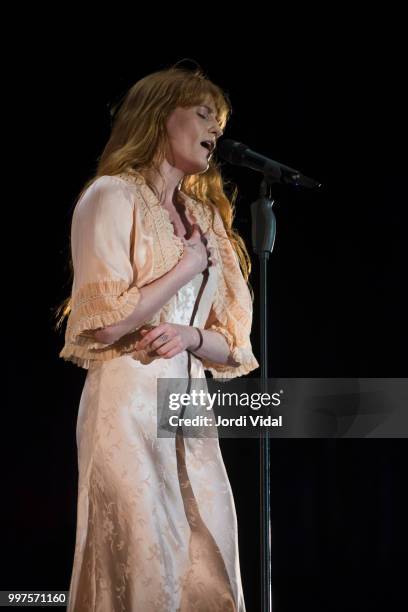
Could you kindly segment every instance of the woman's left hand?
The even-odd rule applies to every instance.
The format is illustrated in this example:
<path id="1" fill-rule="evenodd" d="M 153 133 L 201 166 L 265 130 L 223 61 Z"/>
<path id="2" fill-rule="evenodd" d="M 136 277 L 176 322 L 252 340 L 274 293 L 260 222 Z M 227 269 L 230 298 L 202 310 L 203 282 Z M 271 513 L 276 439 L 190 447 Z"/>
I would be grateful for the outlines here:
<path id="1" fill-rule="evenodd" d="M 156 354 L 165 359 L 171 358 L 183 351 L 198 345 L 199 341 L 197 330 L 190 326 L 170 323 L 162 323 L 148 330 L 141 329 L 141 334 L 144 336 L 142 340 L 138 341 L 135 346 L 136 350 L 147 350 L 149 353 L 153 351 Z"/>

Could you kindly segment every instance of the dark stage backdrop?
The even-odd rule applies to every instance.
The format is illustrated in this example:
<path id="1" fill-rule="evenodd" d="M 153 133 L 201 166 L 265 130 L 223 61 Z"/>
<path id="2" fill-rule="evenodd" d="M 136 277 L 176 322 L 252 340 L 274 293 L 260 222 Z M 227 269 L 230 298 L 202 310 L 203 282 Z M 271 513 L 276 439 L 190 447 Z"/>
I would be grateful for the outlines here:
<path id="1" fill-rule="evenodd" d="M 248 144 L 254 150 L 298 169 L 325 184 L 321 193 L 280 190 L 276 207 L 277 237 L 269 268 L 269 345 L 270 377 L 406 377 L 406 226 L 402 220 L 406 199 L 406 179 L 398 149 L 403 112 L 401 72 L 395 62 L 384 56 L 381 41 L 369 51 L 357 45 L 356 53 L 328 55 L 327 45 L 308 52 L 301 45 L 288 56 L 288 46 L 258 55 L 209 54 L 188 48 L 177 51 L 136 44 L 124 63 L 120 47 L 105 52 L 101 41 L 92 52 L 52 46 L 33 60 L 27 51 L 17 122 L 26 125 L 16 168 L 18 174 L 8 206 L 14 221 L 4 227 L 8 250 L 4 262 L 11 271 L 11 292 L 5 293 L 11 321 L 6 316 L 9 402 L 3 428 L 3 520 L 1 589 L 68 589 L 74 549 L 77 483 L 76 418 L 85 372 L 57 358 L 64 338 L 53 331 L 52 309 L 69 294 L 68 259 L 70 220 L 76 196 L 92 172 L 109 133 L 108 105 L 136 80 L 187 56 L 199 62 L 209 76 L 229 93 L 234 111 L 225 135 Z M 298 610 L 393 610 L 403 604 L 402 582 L 407 563 L 403 541 L 406 516 L 406 443 L 405 439 L 309 440 L 273 440 L 271 454 L 274 612 Z M 258 445 L 256 440 L 222 440 L 222 449 L 237 504 L 242 572 L 248 611 L 259 611 L 259 482 Z M 225 176 L 239 186 L 235 224 L 250 245 L 250 203 L 257 198 L 260 176 L 253 171 L 223 166 Z M 252 342 L 259 358 L 258 302 L 259 286 L 257 260 L 254 254 L 251 281 L 256 296 Z"/>

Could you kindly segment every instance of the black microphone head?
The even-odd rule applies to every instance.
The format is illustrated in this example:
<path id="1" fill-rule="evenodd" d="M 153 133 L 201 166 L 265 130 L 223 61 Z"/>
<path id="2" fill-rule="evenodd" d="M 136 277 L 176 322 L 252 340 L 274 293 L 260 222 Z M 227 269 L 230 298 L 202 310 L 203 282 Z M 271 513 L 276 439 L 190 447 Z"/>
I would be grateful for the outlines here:
<path id="1" fill-rule="evenodd" d="M 217 144 L 217 151 L 220 157 L 226 161 L 233 164 L 238 165 L 242 165 L 243 156 L 244 152 L 249 148 L 247 146 L 239 142 L 229 139 L 221 139 Z"/>

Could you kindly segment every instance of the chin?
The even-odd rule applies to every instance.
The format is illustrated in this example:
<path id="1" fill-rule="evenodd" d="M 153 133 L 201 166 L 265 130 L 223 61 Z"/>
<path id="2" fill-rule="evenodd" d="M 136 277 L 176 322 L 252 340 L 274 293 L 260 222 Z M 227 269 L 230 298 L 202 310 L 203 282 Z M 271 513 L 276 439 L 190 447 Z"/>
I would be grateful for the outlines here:
<path id="1" fill-rule="evenodd" d="M 181 159 L 179 165 L 176 164 L 175 167 L 177 167 L 186 175 L 193 175 L 202 174 L 206 172 L 209 168 L 209 160 L 205 160 L 203 159 L 199 161 L 197 160 L 193 162 L 190 158 L 190 160 L 184 159 L 182 162 Z"/>
<path id="2" fill-rule="evenodd" d="M 209 168 L 209 162 L 207 161 L 206 163 L 198 164 L 196 165 L 195 170 L 190 173 L 192 174 L 202 174 L 206 172 Z"/>

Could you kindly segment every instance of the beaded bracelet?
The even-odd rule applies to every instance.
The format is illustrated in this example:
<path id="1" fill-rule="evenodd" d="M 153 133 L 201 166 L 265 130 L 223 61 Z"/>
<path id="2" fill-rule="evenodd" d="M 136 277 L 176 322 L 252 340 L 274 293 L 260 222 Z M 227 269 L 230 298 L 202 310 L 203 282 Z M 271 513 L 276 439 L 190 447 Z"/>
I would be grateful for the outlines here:
<path id="1" fill-rule="evenodd" d="M 203 335 L 201 331 L 198 327 L 194 327 L 198 332 L 200 337 L 200 341 L 198 346 L 194 349 L 190 349 L 191 352 L 195 352 L 200 349 L 203 343 Z"/>

